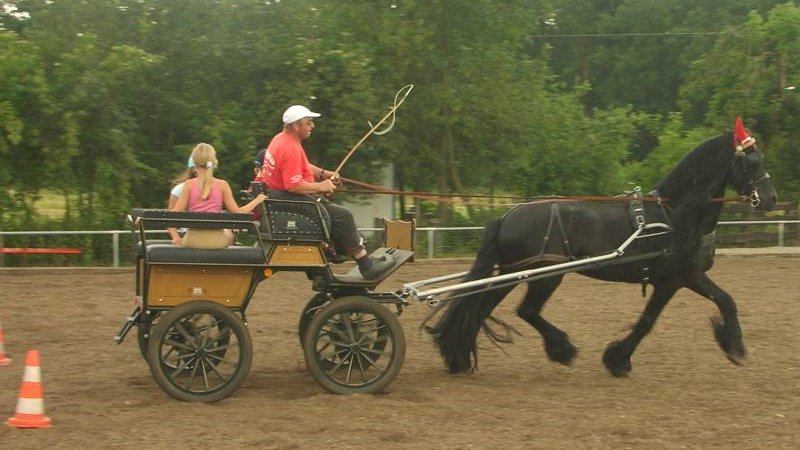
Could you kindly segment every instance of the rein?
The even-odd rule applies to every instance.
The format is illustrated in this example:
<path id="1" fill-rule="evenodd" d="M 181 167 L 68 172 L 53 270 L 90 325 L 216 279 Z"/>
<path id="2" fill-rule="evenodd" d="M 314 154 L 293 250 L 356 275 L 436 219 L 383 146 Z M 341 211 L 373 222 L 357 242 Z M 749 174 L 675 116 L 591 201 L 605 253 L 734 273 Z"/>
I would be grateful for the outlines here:
<path id="1" fill-rule="evenodd" d="M 630 202 L 630 197 L 625 195 L 609 196 L 560 196 L 556 195 L 531 197 L 517 196 L 496 196 L 484 194 L 473 194 L 443 193 L 416 191 L 405 191 L 390 189 L 380 186 L 344 177 L 340 179 L 345 183 L 364 188 L 365 190 L 346 189 L 339 192 L 351 194 L 384 195 L 403 195 L 421 199 L 435 199 L 443 202 L 454 203 L 456 198 L 495 199 L 507 199 L 514 200 L 523 199 L 524 201 L 520 203 L 485 205 L 487 204 L 474 204 L 478 206 L 504 207 L 515 206 L 536 201 L 548 200 L 559 201 L 619 202 Z M 751 201 L 751 196 L 740 196 L 736 197 L 710 197 L 709 202 L 720 202 L 727 203 Z M 647 202 L 668 203 L 668 199 L 661 197 L 654 197 L 642 196 L 640 201 Z"/>

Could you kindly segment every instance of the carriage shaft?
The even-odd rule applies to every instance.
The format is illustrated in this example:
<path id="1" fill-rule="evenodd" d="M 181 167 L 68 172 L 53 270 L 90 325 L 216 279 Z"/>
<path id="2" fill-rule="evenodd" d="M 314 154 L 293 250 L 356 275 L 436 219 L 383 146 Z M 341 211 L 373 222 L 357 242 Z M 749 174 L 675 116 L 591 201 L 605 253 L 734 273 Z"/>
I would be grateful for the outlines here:
<path id="1" fill-rule="evenodd" d="M 628 246 L 644 231 L 650 228 L 660 227 L 664 224 L 642 224 L 616 249 L 603 255 L 555 264 L 549 266 L 504 274 L 482 279 L 469 281 L 421 291 L 416 288 L 440 282 L 463 277 L 467 272 L 428 279 L 412 283 L 404 284 L 401 290 L 404 294 L 409 295 L 421 301 L 429 301 L 438 295 L 464 289 L 479 287 L 488 287 L 496 283 L 501 283 L 496 286 L 491 286 L 491 289 L 530 281 L 531 277 L 543 278 L 547 276 L 553 276 L 573 271 L 583 267 L 617 258 L 623 255 Z"/>

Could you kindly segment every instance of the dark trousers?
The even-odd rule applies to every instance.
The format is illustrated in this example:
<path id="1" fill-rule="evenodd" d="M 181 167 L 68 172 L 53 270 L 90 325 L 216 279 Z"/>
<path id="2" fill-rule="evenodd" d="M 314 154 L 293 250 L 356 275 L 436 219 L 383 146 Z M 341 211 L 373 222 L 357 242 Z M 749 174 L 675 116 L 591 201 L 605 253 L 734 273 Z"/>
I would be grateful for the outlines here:
<path id="1" fill-rule="evenodd" d="M 362 239 L 358 233 L 354 218 L 351 212 L 342 206 L 335 204 L 322 197 L 321 203 L 328 213 L 331 220 L 331 237 L 337 253 L 341 254 L 354 255 L 365 248 L 362 243 Z"/>

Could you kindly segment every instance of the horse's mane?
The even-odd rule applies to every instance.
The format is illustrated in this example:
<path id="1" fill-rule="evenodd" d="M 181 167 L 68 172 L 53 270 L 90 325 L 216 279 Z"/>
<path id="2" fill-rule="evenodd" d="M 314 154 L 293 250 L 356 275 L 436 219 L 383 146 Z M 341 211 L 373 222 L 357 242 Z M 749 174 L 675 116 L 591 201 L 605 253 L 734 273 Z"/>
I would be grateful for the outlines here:
<path id="1" fill-rule="evenodd" d="M 707 139 L 686 155 L 656 187 L 659 195 L 665 198 L 672 212 L 670 220 L 673 231 L 672 251 L 679 257 L 675 259 L 676 264 L 681 264 L 681 260 L 692 255 L 699 247 L 702 236 L 713 231 L 716 226 L 722 206 L 722 202 L 712 202 L 711 198 L 724 196 L 728 173 L 734 157 L 732 133 L 727 132 L 718 136 Z"/>
<path id="2" fill-rule="evenodd" d="M 709 139 L 700 144 L 693 150 L 684 156 L 673 169 L 657 186 L 660 195 L 676 202 L 682 202 L 685 197 L 700 196 L 707 199 L 713 196 L 721 196 L 724 192 L 727 173 L 734 154 L 732 146 L 733 138 L 732 133 L 726 133 Z"/>

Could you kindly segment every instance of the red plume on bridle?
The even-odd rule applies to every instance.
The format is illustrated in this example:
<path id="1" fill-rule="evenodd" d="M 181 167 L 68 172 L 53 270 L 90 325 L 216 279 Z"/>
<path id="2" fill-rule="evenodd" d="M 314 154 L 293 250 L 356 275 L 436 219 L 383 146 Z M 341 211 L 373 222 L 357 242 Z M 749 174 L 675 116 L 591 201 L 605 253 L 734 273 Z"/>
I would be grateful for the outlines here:
<path id="1" fill-rule="evenodd" d="M 744 127 L 742 117 L 738 116 L 735 123 L 734 138 L 734 143 L 737 153 L 741 152 L 746 148 L 756 143 L 756 139 L 749 135 L 749 134 Z"/>

